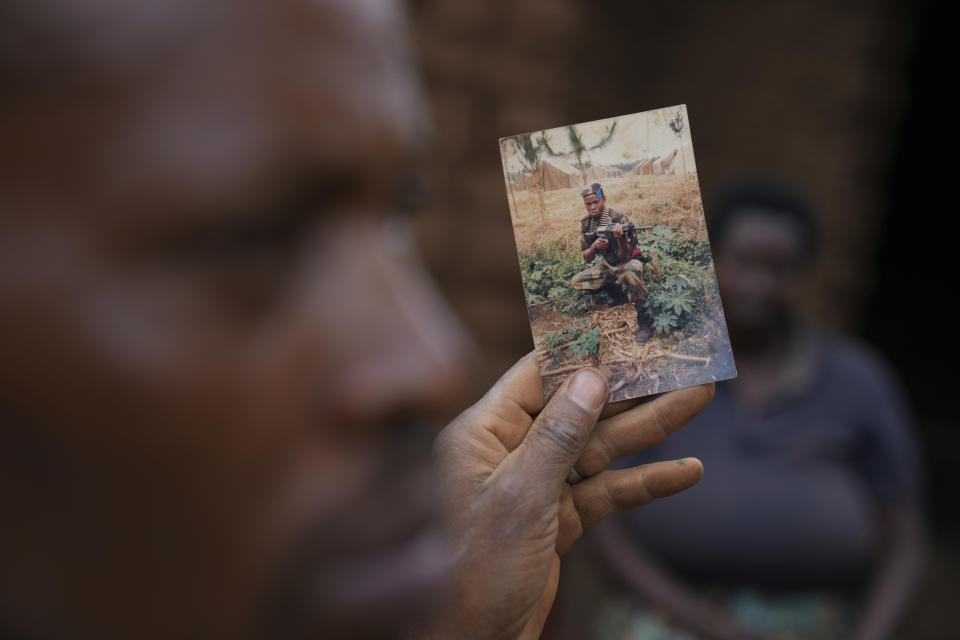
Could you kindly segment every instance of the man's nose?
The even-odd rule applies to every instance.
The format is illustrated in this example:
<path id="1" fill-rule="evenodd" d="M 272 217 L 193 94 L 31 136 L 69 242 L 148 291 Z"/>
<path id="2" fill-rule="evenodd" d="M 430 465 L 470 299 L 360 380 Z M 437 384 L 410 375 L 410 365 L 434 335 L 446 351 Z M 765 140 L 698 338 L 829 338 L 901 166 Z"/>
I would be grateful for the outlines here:
<path id="1" fill-rule="evenodd" d="M 338 255 L 325 255 L 326 273 L 320 276 L 321 287 L 313 294 L 325 302 L 317 311 L 326 334 L 318 338 L 326 343 L 326 368 L 333 364 L 333 370 L 329 372 L 339 412 L 352 423 L 375 422 L 385 414 L 410 412 L 444 414 L 460 401 L 465 382 L 464 364 L 470 343 L 464 331 L 422 267 L 403 226 L 385 225 Z"/>

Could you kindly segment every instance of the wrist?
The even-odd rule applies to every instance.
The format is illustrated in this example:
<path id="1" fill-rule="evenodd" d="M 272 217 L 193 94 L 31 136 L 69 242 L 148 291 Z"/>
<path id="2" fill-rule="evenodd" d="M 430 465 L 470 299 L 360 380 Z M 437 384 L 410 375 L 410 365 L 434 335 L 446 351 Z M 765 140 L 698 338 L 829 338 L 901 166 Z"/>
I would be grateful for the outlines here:
<path id="1" fill-rule="evenodd" d="M 431 617 L 425 620 L 421 628 L 410 634 L 410 640 L 498 640 L 507 637 L 516 637 L 522 627 L 511 617 L 504 619 L 502 606 L 495 606 L 485 594 L 497 593 L 500 589 L 482 567 L 482 561 L 476 557 L 463 558 L 451 572 L 451 580 L 446 591 Z"/>

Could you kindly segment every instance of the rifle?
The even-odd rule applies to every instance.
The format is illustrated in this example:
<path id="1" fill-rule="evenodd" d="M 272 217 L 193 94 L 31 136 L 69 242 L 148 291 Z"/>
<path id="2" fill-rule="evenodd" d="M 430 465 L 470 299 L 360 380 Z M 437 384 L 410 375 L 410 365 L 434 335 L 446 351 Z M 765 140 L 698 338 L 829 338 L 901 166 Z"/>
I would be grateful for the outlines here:
<path id="1" fill-rule="evenodd" d="M 596 232 L 588 232 L 583 235 L 589 244 L 599 237 L 605 237 L 612 246 L 615 242 L 615 238 L 612 225 L 597 227 Z M 627 236 L 631 238 L 633 242 L 627 243 L 630 247 L 634 247 L 638 245 L 636 235 L 638 231 L 643 231 L 653 229 L 653 226 L 638 226 L 631 222 L 626 223 L 620 223 L 623 230 Z M 648 262 L 650 257 L 639 257 L 644 262 Z M 622 255 L 620 260 L 629 259 L 626 255 Z M 642 251 L 640 256 L 647 256 Z"/>
<path id="2" fill-rule="evenodd" d="M 597 227 L 596 232 L 588 232 L 583 235 L 590 244 L 598 237 L 602 236 L 612 243 L 615 237 L 611 225 Z M 622 230 L 629 235 L 635 236 L 638 231 L 654 229 L 654 226 L 638 226 L 631 222 L 626 223 L 621 223 Z"/>

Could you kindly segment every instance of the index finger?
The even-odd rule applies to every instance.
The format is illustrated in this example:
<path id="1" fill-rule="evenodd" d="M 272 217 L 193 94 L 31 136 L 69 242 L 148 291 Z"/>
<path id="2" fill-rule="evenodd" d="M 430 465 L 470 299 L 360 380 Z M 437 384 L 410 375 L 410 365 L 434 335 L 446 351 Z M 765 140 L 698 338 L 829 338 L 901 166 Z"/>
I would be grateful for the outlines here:
<path id="1" fill-rule="evenodd" d="M 644 450 L 657 443 L 686 424 L 708 405 L 714 394 L 713 382 L 666 393 L 648 402 L 600 421 L 591 435 L 574 467 L 577 473 L 584 477 L 596 474 L 606 468 L 612 461 Z"/>
<path id="2" fill-rule="evenodd" d="M 652 400 L 652 398 L 637 398 L 635 399 L 628 399 L 610 403 L 607 403 L 601 413 L 600 419 L 602 420 L 633 408 L 638 405 Z"/>

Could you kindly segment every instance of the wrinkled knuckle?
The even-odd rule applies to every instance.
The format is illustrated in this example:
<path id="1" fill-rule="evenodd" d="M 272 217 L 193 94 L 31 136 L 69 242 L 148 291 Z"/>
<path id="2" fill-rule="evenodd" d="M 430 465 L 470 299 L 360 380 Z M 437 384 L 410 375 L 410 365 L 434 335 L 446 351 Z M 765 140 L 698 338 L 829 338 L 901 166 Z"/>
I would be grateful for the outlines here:
<path id="1" fill-rule="evenodd" d="M 652 493 L 647 483 L 645 474 L 640 473 L 632 477 L 626 477 L 622 486 L 621 490 L 624 496 L 624 501 L 628 503 L 631 507 L 645 505 L 655 500 L 657 496 Z"/>
<path id="2" fill-rule="evenodd" d="M 609 441 L 601 432 L 597 431 L 594 438 L 589 442 L 581 455 L 581 460 L 578 466 L 588 475 L 592 475 L 606 468 L 609 463 L 613 460 L 615 456 Z"/>
<path id="3" fill-rule="evenodd" d="M 673 424 L 659 408 L 652 403 L 650 406 L 650 418 L 659 433 L 660 439 L 666 438 L 669 434 L 673 432 Z"/>
<path id="4" fill-rule="evenodd" d="M 618 511 L 629 509 L 645 505 L 655 500 L 655 496 L 648 490 L 642 473 L 638 474 L 624 474 L 612 480 L 607 490 L 608 501 L 612 508 Z"/>
<path id="5" fill-rule="evenodd" d="M 603 462 L 603 468 L 611 461 L 618 457 L 618 449 L 608 436 L 608 434 L 604 431 L 597 431 L 596 445 Z"/>
<path id="6" fill-rule="evenodd" d="M 583 525 L 587 526 L 595 523 L 620 510 L 620 507 L 611 489 L 605 481 L 594 491 L 591 491 L 588 500 L 584 501 L 581 517 Z"/>
<path id="7" fill-rule="evenodd" d="M 624 509 L 629 503 L 628 493 L 622 483 L 614 481 L 604 484 L 603 490 L 600 493 L 601 500 L 604 508 L 608 513 L 612 513 Z"/>
<path id="8" fill-rule="evenodd" d="M 591 443 L 584 450 L 581 455 L 579 463 L 576 465 L 579 473 L 584 476 L 593 475 L 596 471 L 604 469 L 609 461 L 600 447 Z"/>

